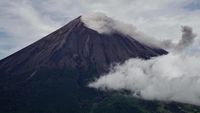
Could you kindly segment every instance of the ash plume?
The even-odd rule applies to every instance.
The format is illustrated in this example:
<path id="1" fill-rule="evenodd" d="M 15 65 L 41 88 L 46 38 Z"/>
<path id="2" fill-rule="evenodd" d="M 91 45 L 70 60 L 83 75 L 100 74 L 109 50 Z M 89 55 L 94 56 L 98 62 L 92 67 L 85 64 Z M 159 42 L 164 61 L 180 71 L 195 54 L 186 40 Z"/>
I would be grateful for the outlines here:
<path id="1" fill-rule="evenodd" d="M 196 34 L 194 34 L 192 28 L 188 26 L 182 26 L 182 37 L 178 44 L 176 45 L 176 49 L 180 51 L 181 50 L 182 50 L 187 47 L 194 42 L 194 40 L 196 36 Z"/>

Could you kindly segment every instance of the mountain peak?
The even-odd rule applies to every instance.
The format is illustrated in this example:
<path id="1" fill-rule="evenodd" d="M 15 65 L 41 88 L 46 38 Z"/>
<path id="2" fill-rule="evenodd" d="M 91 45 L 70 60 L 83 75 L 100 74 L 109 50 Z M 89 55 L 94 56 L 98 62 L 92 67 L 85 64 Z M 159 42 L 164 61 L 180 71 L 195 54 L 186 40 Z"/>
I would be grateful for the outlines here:
<path id="1" fill-rule="evenodd" d="M 103 13 L 89 13 L 89 14 L 81 16 L 81 20 L 84 24 L 85 26 L 98 32 L 99 33 L 104 34 L 102 33 L 107 34 L 114 32 L 116 29 L 116 31 L 118 30 L 114 27 L 117 27 L 113 25 L 115 25 L 115 20 L 109 17 Z"/>
<path id="2" fill-rule="evenodd" d="M 90 27 L 84 20 L 85 17 L 78 17 L 70 22 L 66 25 L 36 42 L 6 58 L 0 61 L 0 100 L 0 111 L 3 113 L 9 113 L 18 112 L 22 113 L 33 112 L 56 113 L 60 112 L 73 113 L 88 112 L 93 110 L 94 104 L 101 101 L 108 94 L 103 94 L 102 92 L 98 92 L 93 89 L 87 87 L 89 82 L 104 73 L 109 71 L 110 64 L 121 63 L 131 58 L 135 58 L 148 59 L 152 57 L 162 55 L 167 53 L 165 50 L 158 48 L 151 47 L 135 39 L 138 37 L 131 35 L 126 35 L 118 31 L 107 33 L 102 33 Z M 112 28 L 112 24 L 107 26 Z M 107 29 L 107 27 L 103 27 L 102 29 Z M 90 19 L 88 22 L 92 22 Z M 103 23 L 101 21 L 97 23 Z"/>
<path id="3" fill-rule="evenodd" d="M 102 73 L 106 70 L 108 70 L 110 65 L 116 63 L 121 63 L 130 58 L 138 57 L 140 58 L 147 59 L 154 56 L 162 55 L 167 53 L 166 51 L 158 48 L 154 48 L 147 45 L 141 43 L 129 35 L 122 34 L 122 33 L 119 29 L 121 25 L 115 23 L 117 22 L 108 17 L 102 14 L 96 14 L 96 16 L 91 15 L 87 16 L 81 16 L 73 20 L 66 25 L 36 42 L 12 55 L 0 61 L 0 69 L 4 69 L 8 72 L 24 71 L 28 70 L 32 71 L 42 67 L 57 68 L 68 68 L 78 70 L 82 70 L 87 71 L 92 65 L 98 73 Z M 109 31 L 111 28 L 112 32 L 102 32 L 105 31 Z"/>

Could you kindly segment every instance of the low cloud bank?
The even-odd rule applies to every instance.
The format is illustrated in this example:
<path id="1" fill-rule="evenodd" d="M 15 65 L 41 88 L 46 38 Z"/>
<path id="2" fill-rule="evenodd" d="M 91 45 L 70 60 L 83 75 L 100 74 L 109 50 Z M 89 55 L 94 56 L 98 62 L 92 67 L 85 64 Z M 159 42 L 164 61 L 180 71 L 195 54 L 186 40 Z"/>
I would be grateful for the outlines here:
<path id="1" fill-rule="evenodd" d="M 95 81 L 89 84 L 89 86 L 95 88 L 103 90 L 121 90 L 125 89 L 132 92 L 133 96 L 149 100 L 175 101 L 178 102 L 200 105 L 200 68 L 199 70 L 200 62 L 200 56 L 194 56 L 179 54 L 168 54 L 168 55 L 157 57 L 146 61 L 141 59 L 131 59 L 127 61 L 122 65 L 119 65 L 115 67 L 107 74 L 101 77 Z"/>
<path id="2" fill-rule="evenodd" d="M 144 99 L 149 100 L 173 101 L 178 102 L 192 104 L 196 105 L 200 105 L 200 63 L 200 54 L 186 54 L 185 49 L 189 47 L 195 40 L 196 35 L 193 33 L 192 28 L 183 25 L 182 30 L 182 37 L 178 43 L 172 43 L 172 41 L 163 41 L 160 46 L 170 49 L 170 54 L 152 58 L 150 60 L 136 59 L 134 58 L 126 61 L 124 64 L 113 67 L 108 74 L 102 76 L 89 84 L 89 87 L 95 88 L 106 91 L 109 90 L 127 90 L 131 91 L 133 96 Z"/>

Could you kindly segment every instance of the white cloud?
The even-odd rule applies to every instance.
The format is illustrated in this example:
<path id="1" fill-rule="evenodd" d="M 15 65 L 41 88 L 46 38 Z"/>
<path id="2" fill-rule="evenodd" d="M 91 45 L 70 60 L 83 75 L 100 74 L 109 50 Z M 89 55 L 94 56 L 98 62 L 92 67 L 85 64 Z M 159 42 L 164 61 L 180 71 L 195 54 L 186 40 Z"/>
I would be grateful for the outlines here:
<path id="1" fill-rule="evenodd" d="M 190 56 L 192 55 L 178 54 L 168 54 L 168 55 L 157 57 L 147 61 L 140 59 L 131 59 L 127 61 L 122 65 L 118 65 L 111 70 L 111 72 L 101 77 L 94 82 L 89 84 L 90 87 L 98 88 L 104 90 L 122 90 L 126 89 L 132 92 L 133 96 L 144 99 L 150 100 L 173 101 L 192 104 L 200 105 L 200 92 L 199 88 L 200 84 L 200 72 L 199 68 L 200 62 L 200 56 L 196 55 Z"/>
<path id="2" fill-rule="evenodd" d="M 24 0 L 20 1 L 0 1 L 1 10 L 0 15 L 2 15 L 0 19 L 0 24 L 1 24 L 0 28 L 2 33 L 8 34 L 8 36 L 1 36 L 1 33 L 0 35 L 1 45 L 9 46 L 13 47 L 8 49 L 2 48 L 0 48 L 0 51 L 5 51 L 1 53 L 0 59 L 22 48 L 44 36 L 51 32 L 53 32 L 56 28 L 57 30 L 58 25 L 52 24 L 51 26 L 49 20 L 44 17 L 46 16 L 43 16 L 28 2 Z"/>
<path id="3" fill-rule="evenodd" d="M 123 64 L 122 65 L 118 65 L 112 68 L 109 73 L 102 76 L 89 84 L 89 87 L 91 87 L 107 91 L 108 90 L 128 90 L 132 92 L 133 96 L 144 99 L 150 100 L 173 101 L 191 104 L 200 105 L 200 93 L 199 89 L 200 83 L 200 72 L 199 68 L 200 62 L 199 45 L 193 44 L 194 40 L 196 36 L 193 32 L 191 27 L 183 26 L 182 29 L 182 35 L 181 39 L 177 44 L 173 43 L 164 41 L 164 43 L 160 42 L 161 46 L 165 44 L 165 42 L 168 48 L 169 46 L 170 54 L 152 58 L 150 60 L 146 60 L 135 58 L 130 59 Z M 197 48 L 192 52 L 190 50 Z"/>
<path id="4" fill-rule="evenodd" d="M 173 40 L 163 41 L 159 41 L 155 40 L 154 43 L 158 46 L 166 48 L 172 52 L 167 55 L 153 58 L 149 60 L 135 59 L 134 58 L 127 61 L 123 65 L 118 65 L 112 69 L 109 73 L 97 79 L 93 82 L 89 84 L 90 87 L 97 88 L 104 90 L 124 90 L 122 89 L 130 90 L 134 96 L 145 99 L 150 100 L 173 101 L 198 105 L 200 105 L 200 93 L 199 89 L 200 81 L 200 72 L 199 68 L 200 62 L 200 55 L 197 49 L 195 51 L 191 52 L 192 49 L 200 47 L 198 44 L 194 44 L 196 35 L 193 31 L 191 27 L 187 26 L 182 26 L 182 37 L 178 42 L 174 43 Z M 117 21 L 113 21 L 109 18 L 103 15 L 91 15 L 87 17 L 83 17 L 83 20 L 87 26 L 101 33 L 109 33 L 113 31 L 117 31 L 126 34 L 130 35 L 139 41 L 148 45 L 153 40 L 145 40 L 146 36 L 141 36 L 134 30 L 130 30 L 131 32 L 126 32 L 130 29 L 127 25 Z"/>
<path id="5" fill-rule="evenodd" d="M 130 23 L 134 25 L 142 32 L 148 35 L 156 38 L 160 40 L 165 39 L 170 39 L 177 40 L 176 37 L 180 36 L 180 26 L 185 25 L 191 26 L 199 35 L 200 29 L 197 28 L 200 26 L 200 16 L 199 9 L 195 7 L 195 10 L 186 9 L 186 5 L 197 2 L 197 0 L 159 0 L 148 1 L 146 0 L 100 0 L 59 0 L 59 2 L 54 0 L 42 0 L 44 1 L 36 0 L 13 0 L 5 1 L 1 0 L 0 3 L 1 16 L 0 21 L 0 30 L 9 34 L 11 39 L 17 43 L 12 45 L 12 47 L 17 47 L 21 48 L 27 45 L 58 28 L 65 24 L 70 20 L 75 18 L 80 15 L 89 13 L 87 12 L 98 11 L 103 12 L 110 16 L 126 23 Z M 10 42 L 4 42 L 8 44 Z"/>

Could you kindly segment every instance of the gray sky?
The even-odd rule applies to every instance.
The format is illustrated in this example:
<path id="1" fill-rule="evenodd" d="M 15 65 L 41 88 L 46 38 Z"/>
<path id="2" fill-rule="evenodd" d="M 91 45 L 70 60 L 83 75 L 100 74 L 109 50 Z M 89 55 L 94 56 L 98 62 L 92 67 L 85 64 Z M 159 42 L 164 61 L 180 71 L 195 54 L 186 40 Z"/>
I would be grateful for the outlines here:
<path id="1" fill-rule="evenodd" d="M 0 0 L 0 59 L 1 59 L 17 51 L 59 28 L 64 25 L 71 20 L 79 16 L 92 12 L 102 12 L 113 18 L 135 25 L 139 31 L 143 32 L 147 35 L 161 40 L 166 39 L 171 39 L 176 40 L 180 38 L 181 34 L 180 30 L 182 25 L 187 25 L 193 28 L 195 33 L 199 36 L 200 32 L 200 1 L 198 0 L 41 0 Z M 200 40 L 195 43 L 199 44 Z"/>

